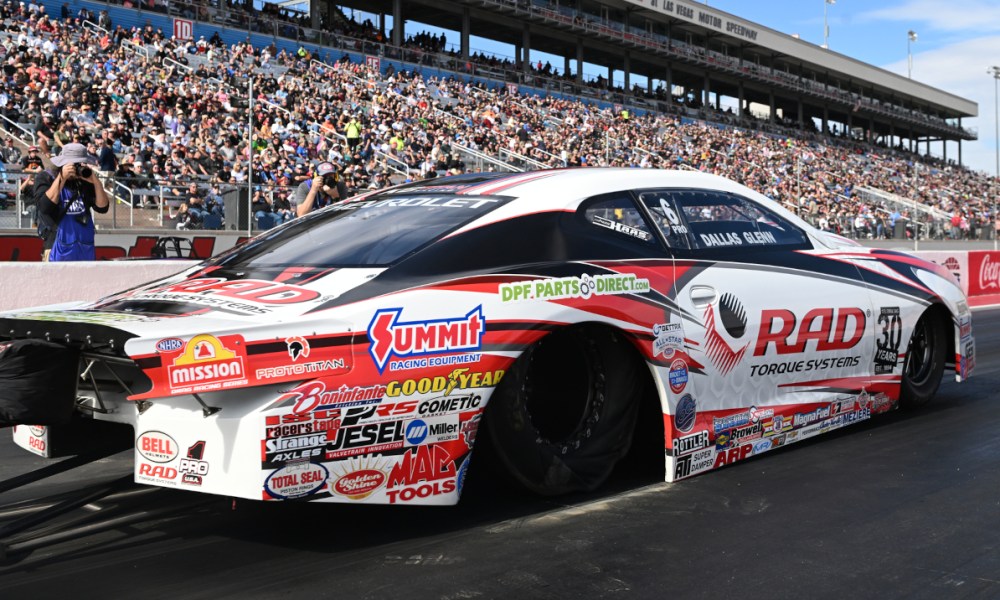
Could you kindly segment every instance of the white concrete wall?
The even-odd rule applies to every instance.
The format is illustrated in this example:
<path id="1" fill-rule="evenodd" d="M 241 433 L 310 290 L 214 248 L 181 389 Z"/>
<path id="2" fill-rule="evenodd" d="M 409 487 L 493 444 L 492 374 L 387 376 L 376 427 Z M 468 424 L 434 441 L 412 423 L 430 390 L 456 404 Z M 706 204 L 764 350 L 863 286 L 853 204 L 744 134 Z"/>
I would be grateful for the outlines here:
<path id="1" fill-rule="evenodd" d="M 196 264 L 200 261 L 180 260 L 137 260 L 129 261 L 63 262 L 51 263 L 27 262 L 0 262 L 0 311 L 73 301 L 93 301 L 112 293 L 130 288 L 140 284 L 175 274 Z"/>

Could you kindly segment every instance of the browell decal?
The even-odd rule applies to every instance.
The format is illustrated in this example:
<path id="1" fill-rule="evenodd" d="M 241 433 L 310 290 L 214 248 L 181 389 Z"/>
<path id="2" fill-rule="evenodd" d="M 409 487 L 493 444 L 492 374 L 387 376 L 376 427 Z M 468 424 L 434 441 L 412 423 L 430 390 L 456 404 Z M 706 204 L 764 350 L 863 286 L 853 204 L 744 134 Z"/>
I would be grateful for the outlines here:
<path id="1" fill-rule="evenodd" d="M 183 351 L 173 359 L 173 363 L 167 368 L 168 376 L 168 385 L 172 393 L 192 393 L 244 385 L 248 382 L 245 371 L 244 348 L 241 336 L 226 336 L 231 347 L 227 347 L 220 339 L 203 333 L 194 337 L 186 343 Z"/>
<path id="2" fill-rule="evenodd" d="M 479 350 L 481 346 L 486 324 L 480 305 L 461 318 L 405 322 L 400 319 L 403 308 L 381 309 L 376 312 L 367 328 L 370 341 L 369 352 L 380 373 L 384 372 L 392 356 L 410 358 Z M 397 368 L 416 368 L 433 365 L 426 361 L 401 361 Z"/>

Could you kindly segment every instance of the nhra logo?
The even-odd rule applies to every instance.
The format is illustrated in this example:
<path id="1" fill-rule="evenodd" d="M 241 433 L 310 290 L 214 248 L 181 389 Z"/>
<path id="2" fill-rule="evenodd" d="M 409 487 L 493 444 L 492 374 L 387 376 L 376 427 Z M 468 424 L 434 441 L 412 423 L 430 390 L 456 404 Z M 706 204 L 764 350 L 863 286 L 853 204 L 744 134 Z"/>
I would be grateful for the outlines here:
<path id="1" fill-rule="evenodd" d="M 227 387 L 246 383 L 243 357 L 236 352 L 225 347 L 219 339 L 210 335 L 203 334 L 194 337 L 186 345 L 184 351 L 174 359 L 172 366 L 168 367 L 169 384 L 171 391 L 197 391 Z"/>
<path id="2" fill-rule="evenodd" d="M 478 306 L 461 318 L 425 321 L 403 322 L 398 320 L 403 308 L 383 309 L 376 312 L 367 328 L 370 341 L 369 353 L 377 366 L 380 374 L 384 371 L 391 356 L 404 357 L 425 356 L 460 351 L 470 351 L 480 349 L 485 326 L 482 307 Z"/>
<path id="3" fill-rule="evenodd" d="M 184 344 L 183 340 L 176 338 L 167 338 L 161 340 L 156 343 L 156 350 L 160 352 L 173 352 L 181 349 Z"/>

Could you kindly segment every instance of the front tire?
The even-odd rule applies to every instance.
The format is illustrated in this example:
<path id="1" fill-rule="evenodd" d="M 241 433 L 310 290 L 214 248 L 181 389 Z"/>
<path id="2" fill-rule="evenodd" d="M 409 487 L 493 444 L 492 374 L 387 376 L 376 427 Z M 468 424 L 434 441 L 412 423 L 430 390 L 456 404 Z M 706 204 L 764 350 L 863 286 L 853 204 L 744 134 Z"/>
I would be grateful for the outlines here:
<path id="1" fill-rule="evenodd" d="M 947 343 L 945 322 L 934 312 L 928 311 L 923 313 L 914 328 L 906 351 L 901 384 L 900 403 L 905 409 L 924 405 L 933 398 L 942 380 L 946 359 Z"/>
<path id="2" fill-rule="evenodd" d="M 642 363 L 629 343 L 617 332 L 607 327 L 583 326 L 553 332 L 524 352 L 501 382 L 490 401 L 484 422 L 490 447 L 488 451 L 513 479 L 529 490 L 542 495 L 555 495 L 596 489 L 607 479 L 615 465 L 629 451 L 643 385 L 647 378 L 639 371 Z"/>

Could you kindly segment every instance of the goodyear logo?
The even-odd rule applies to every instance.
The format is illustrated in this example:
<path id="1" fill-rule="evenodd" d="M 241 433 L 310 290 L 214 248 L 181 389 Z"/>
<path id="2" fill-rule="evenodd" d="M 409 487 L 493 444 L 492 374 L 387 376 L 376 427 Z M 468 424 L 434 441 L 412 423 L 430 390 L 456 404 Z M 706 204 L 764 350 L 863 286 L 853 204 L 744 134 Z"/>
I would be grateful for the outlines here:
<path id="1" fill-rule="evenodd" d="M 470 388 L 491 387 L 497 385 L 504 374 L 505 370 L 499 370 L 482 372 L 472 371 L 467 367 L 454 369 L 448 376 L 441 376 L 393 381 L 386 386 L 386 395 L 391 397 L 406 396 L 418 394 L 441 393 L 446 396 L 456 389 L 462 390 Z"/>

